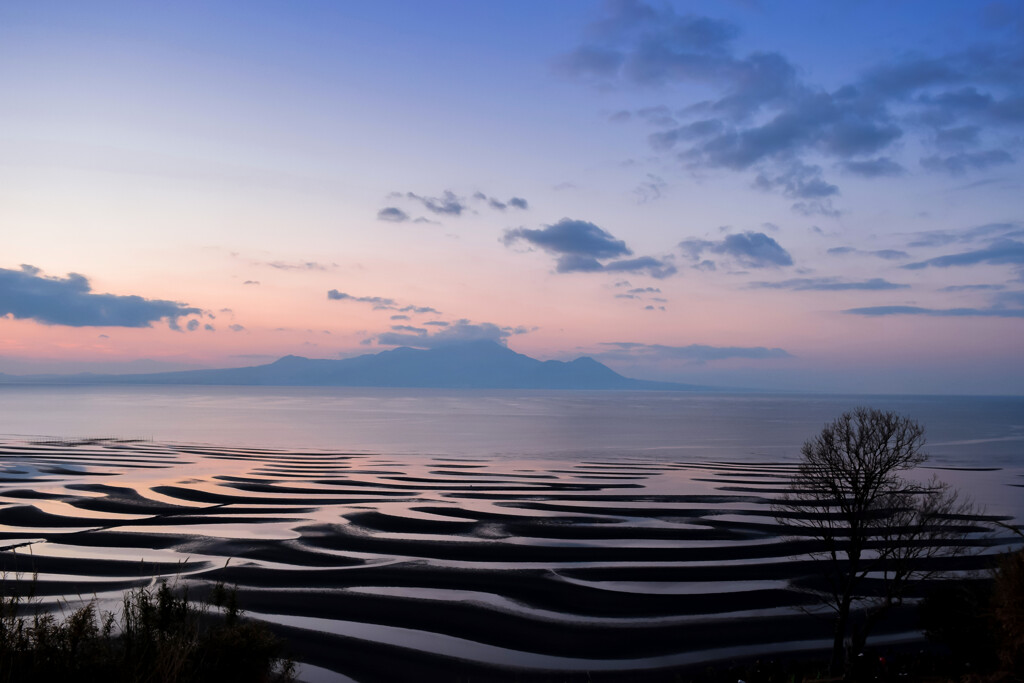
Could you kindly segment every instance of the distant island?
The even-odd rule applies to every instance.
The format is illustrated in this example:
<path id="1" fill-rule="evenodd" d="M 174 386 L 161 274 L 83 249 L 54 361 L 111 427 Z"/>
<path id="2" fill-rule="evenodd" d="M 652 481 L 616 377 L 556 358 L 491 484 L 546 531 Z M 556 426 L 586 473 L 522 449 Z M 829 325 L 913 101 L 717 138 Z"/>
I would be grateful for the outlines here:
<path id="1" fill-rule="evenodd" d="M 493 341 L 474 341 L 424 350 L 405 347 L 346 359 L 313 359 L 290 355 L 268 364 L 248 367 L 136 374 L 12 375 L 0 374 L 0 384 L 62 384 L 296 386 L 379 387 L 412 388 L 490 389 L 702 391 L 710 387 L 626 378 L 588 356 L 569 361 L 541 361 L 519 353 Z"/>

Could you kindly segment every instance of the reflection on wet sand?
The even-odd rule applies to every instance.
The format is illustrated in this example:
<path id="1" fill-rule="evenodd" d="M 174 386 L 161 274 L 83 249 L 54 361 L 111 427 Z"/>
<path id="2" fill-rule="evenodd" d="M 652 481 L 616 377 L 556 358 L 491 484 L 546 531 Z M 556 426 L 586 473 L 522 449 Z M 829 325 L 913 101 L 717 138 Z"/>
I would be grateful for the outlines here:
<path id="1" fill-rule="evenodd" d="M 660 462 L 635 459 L 549 462 L 432 457 L 399 460 L 383 455 L 313 451 L 298 452 L 93 440 L 78 442 L 0 442 L 0 552 L 5 590 L 31 590 L 45 605 L 67 596 L 112 598 L 118 591 L 166 576 L 201 587 L 219 579 L 238 586 L 242 607 L 272 622 L 291 639 L 298 659 L 364 681 L 393 679 L 399 671 L 416 672 L 420 678 L 468 676 L 517 679 L 551 672 L 662 675 L 681 665 L 825 644 L 828 628 L 799 609 L 813 600 L 793 586 L 818 573 L 813 561 L 802 558 L 812 541 L 784 536 L 769 507 L 793 471 L 793 464 Z M 887 623 L 881 638 L 914 638 L 914 613 L 908 605 Z M 949 563 L 950 571 L 987 566 L 983 552 Z M 983 549 L 1004 549 L 1009 539 L 977 536 L 969 540 Z M 957 484 L 969 491 L 972 479 L 993 472 L 956 470 Z"/>

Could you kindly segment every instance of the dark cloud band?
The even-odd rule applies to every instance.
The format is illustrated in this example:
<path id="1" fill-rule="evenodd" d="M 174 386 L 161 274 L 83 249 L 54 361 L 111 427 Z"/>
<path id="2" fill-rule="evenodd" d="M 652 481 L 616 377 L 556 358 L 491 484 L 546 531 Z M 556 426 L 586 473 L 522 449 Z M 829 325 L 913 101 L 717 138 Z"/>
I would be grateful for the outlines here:
<path id="1" fill-rule="evenodd" d="M 155 321 L 166 320 L 173 329 L 179 329 L 177 321 L 182 316 L 202 314 L 201 309 L 166 300 L 154 300 L 132 295 L 97 294 L 92 292 L 88 278 L 71 272 L 66 278 L 40 276 L 40 270 L 32 266 L 22 266 L 21 270 L 0 269 L 0 314 L 12 316 L 17 319 L 30 319 L 48 325 L 61 325 L 77 327 L 150 327 Z"/>

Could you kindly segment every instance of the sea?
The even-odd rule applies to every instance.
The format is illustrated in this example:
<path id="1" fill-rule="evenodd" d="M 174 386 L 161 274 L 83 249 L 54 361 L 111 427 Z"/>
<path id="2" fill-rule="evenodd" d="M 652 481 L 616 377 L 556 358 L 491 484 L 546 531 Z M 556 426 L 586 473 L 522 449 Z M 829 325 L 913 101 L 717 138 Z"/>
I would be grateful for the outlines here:
<path id="1" fill-rule="evenodd" d="M 0 385 L 0 436 L 12 438 L 120 438 L 223 446 L 295 449 L 311 448 L 370 452 L 405 457 L 451 455 L 493 458 L 569 459 L 598 456 L 666 460 L 707 460 L 793 462 L 799 459 L 800 446 L 843 412 L 861 406 L 895 411 L 923 424 L 932 465 L 959 467 L 1024 467 L 1024 397 L 743 394 L 664 392 L 480 390 L 289 387 L 104 386 L 37 386 Z"/>
<path id="2" fill-rule="evenodd" d="M 319 682 L 465 678 L 523 680 L 559 673 L 584 681 L 590 671 L 619 672 L 622 680 L 637 680 L 681 666 L 828 648 L 829 638 L 800 588 L 810 570 L 800 545 L 774 517 L 771 506 L 799 462 L 801 445 L 843 412 L 862 406 L 898 412 L 925 426 L 929 459 L 913 477 L 943 479 L 973 502 L 971 540 L 979 552 L 957 570 L 986 571 L 993 555 L 1021 545 L 1011 528 L 1024 522 L 1024 397 L 901 396 L 255 387 L 0 385 L 0 560 L 7 575 L 29 577 L 44 606 L 61 609 L 70 593 L 117 605 L 124 589 L 158 579 L 203 585 L 222 580 L 238 587 L 246 613 L 284 631 L 298 655 L 302 680 Z M 877 648 L 922 641 L 916 614 L 909 602 L 872 637 Z"/>

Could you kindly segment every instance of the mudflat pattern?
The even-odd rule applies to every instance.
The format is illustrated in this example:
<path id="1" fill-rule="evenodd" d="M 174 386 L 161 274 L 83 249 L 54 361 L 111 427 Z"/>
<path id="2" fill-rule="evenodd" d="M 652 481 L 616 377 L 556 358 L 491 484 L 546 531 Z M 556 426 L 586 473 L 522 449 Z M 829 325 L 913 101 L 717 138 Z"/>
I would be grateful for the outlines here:
<path id="1" fill-rule="evenodd" d="M 290 640 L 297 659 L 363 681 L 420 678 L 495 680 L 669 677 L 676 668 L 722 659 L 825 646 L 830 638 L 830 621 L 813 615 L 814 598 L 806 590 L 821 573 L 806 555 L 815 542 L 792 536 L 776 522 L 771 506 L 794 472 L 794 464 L 660 462 L 627 457 L 578 462 L 434 457 L 399 459 L 364 453 L 265 450 L 107 440 L 0 443 L 0 557 L 4 591 L 31 591 L 44 609 L 81 597 L 115 601 L 122 590 L 166 577 L 199 594 L 216 580 L 238 586 L 239 602 L 250 616 L 266 620 Z M 984 535 L 980 518 L 963 521 L 978 532 L 967 540 L 980 551 L 945 563 L 942 569 L 962 571 L 988 566 L 992 550 L 1006 546 L 1006 537 Z M 894 613 L 879 633 L 882 639 L 915 638 L 916 616 L 909 606 Z"/>

